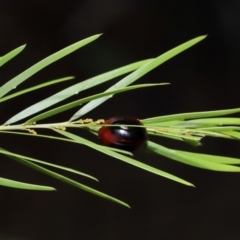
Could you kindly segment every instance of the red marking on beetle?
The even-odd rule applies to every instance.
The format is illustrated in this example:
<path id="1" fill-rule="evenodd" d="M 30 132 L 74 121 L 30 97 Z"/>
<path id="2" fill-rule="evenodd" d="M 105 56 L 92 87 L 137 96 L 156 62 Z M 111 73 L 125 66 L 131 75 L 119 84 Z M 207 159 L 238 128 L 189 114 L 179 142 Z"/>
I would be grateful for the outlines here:
<path id="1" fill-rule="evenodd" d="M 132 126 L 126 126 L 123 124 L 132 125 L 143 125 L 138 119 L 134 117 L 124 116 L 121 116 L 117 117 L 113 117 L 105 121 L 104 124 L 120 125 L 122 126 L 104 126 L 99 130 L 98 135 L 100 141 L 103 145 L 129 151 L 131 152 L 135 152 L 139 150 L 143 147 L 147 145 L 148 136 L 145 128 L 136 127 Z"/>

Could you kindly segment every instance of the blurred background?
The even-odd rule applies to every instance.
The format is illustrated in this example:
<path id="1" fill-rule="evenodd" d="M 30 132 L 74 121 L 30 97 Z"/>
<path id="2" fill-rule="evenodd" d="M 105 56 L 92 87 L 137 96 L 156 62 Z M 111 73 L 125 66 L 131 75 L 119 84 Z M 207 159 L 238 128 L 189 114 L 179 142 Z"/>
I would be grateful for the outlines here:
<path id="1" fill-rule="evenodd" d="M 104 33 L 99 39 L 39 72 L 17 88 L 22 89 L 49 80 L 71 75 L 77 76 L 75 80 L 37 91 L 1 104 L 0 121 L 3 123 L 12 116 L 27 107 L 68 86 L 104 72 L 139 60 L 155 57 L 184 42 L 200 35 L 208 34 L 207 39 L 169 61 L 140 79 L 137 83 L 147 83 L 170 82 L 172 85 L 133 91 L 117 95 L 86 115 L 92 119 L 107 118 L 117 115 L 131 115 L 141 119 L 162 115 L 187 112 L 214 110 L 240 107 L 239 99 L 240 81 L 240 2 L 236 0 L 222 1 L 167 1 L 145 0 L 95 0 L 69 1 L 65 0 L 37 1 L 1 0 L 0 5 L 0 56 L 23 44 L 27 44 L 26 49 L 18 56 L 1 68 L 0 75 L 1 85 L 38 61 L 68 45 L 95 34 Z M 20 136 L 10 136 L 3 134 L 0 141 L 1 146 L 14 152 L 71 167 L 90 174 L 100 179 L 99 184 L 77 176 L 67 175 L 83 183 L 120 199 L 130 204 L 131 210 L 69 186 L 1 156 L 0 176 L 16 180 L 57 187 L 58 192 L 39 192 L 19 190 L 0 187 L 0 240 L 53 240 L 102 239 L 106 240 L 159 239 L 206 239 L 226 239 L 231 240 L 240 239 L 240 208 L 240 174 L 211 172 L 187 166 L 162 157 L 144 153 L 138 154 L 137 159 L 183 178 L 195 184 L 196 188 L 187 187 L 136 168 L 83 146 L 43 139 L 36 139 Z M 203 146 L 197 148 L 181 143 L 160 138 L 151 138 L 159 143 L 171 148 L 240 158 L 239 142 L 214 139 L 204 139 Z M 116 82 L 120 78 L 81 93 L 81 97 L 101 92 Z M 74 109 L 46 121 L 57 122 L 67 120 L 78 109 Z M 97 143 L 97 138 L 82 130 L 72 131 Z"/>

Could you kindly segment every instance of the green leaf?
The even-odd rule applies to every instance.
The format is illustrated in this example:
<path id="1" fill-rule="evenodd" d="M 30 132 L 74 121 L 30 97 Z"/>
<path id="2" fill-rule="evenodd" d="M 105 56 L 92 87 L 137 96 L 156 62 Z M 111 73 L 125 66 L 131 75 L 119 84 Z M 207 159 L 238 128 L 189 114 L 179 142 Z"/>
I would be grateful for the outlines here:
<path id="1" fill-rule="evenodd" d="M 41 137 L 50 139 L 54 140 L 58 140 L 65 141 L 77 144 L 81 144 L 77 141 L 76 141 L 66 138 L 62 138 L 49 135 L 44 135 L 40 134 L 34 135 L 35 134 L 26 133 L 11 131 L 0 131 L 0 135 L 2 133 L 10 134 L 21 135 L 35 137 Z M 112 151 L 114 151 L 127 155 L 132 156 L 134 155 L 130 152 L 124 150 L 113 148 L 111 148 L 110 149 L 112 149 Z M 108 146 L 107 150 L 108 148 L 109 150 L 109 148 Z"/>
<path id="2" fill-rule="evenodd" d="M 170 159 L 178 161 L 182 163 L 190 165 L 196 167 L 215 171 L 232 172 L 240 172 L 240 167 L 233 166 L 224 164 L 220 164 L 221 162 L 227 161 L 225 157 L 224 161 L 223 161 L 223 157 L 218 159 L 217 160 L 218 156 L 203 155 L 203 156 L 196 154 L 167 148 L 153 142 L 149 141 L 148 145 L 148 149 L 151 151 L 166 157 Z M 231 160 L 234 161 L 236 160 Z"/>
<path id="3" fill-rule="evenodd" d="M 62 175 L 49 170 L 40 166 L 36 164 L 31 162 L 24 159 L 25 158 L 27 159 L 28 157 L 6 151 L 0 149 L 0 153 L 2 153 L 2 154 L 15 157 L 14 160 L 15 160 L 21 163 L 38 171 L 57 179 L 61 181 L 66 183 L 83 190 L 98 196 L 114 202 L 124 206 L 130 208 L 130 206 L 124 202 L 121 201 L 115 198 L 96 190 L 80 183 L 73 180 Z"/>
<path id="4" fill-rule="evenodd" d="M 52 191 L 57 189 L 51 187 L 38 185 L 30 184 L 22 182 L 12 180 L 4 178 L 0 178 L 0 185 L 3 186 L 7 187 L 23 189 L 30 190 L 48 191 Z"/>
<path id="5" fill-rule="evenodd" d="M 18 158 L 22 158 L 29 161 L 34 162 L 35 162 L 45 165 L 55 168 L 56 168 L 73 173 L 86 177 L 92 179 L 96 181 L 98 181 L 99 180 L 94 177 L 88 174 L 69 168 L 54 164 L 46 162 L 33 158 L 17 154 L 14 155 L 18 155 L 16 157 L 12 154 L 13 155 L 9 155 L 7 156 L 13 159 L 18 161 Z M 1 151 L 7 152 L 11 154 L 12 153 L 2 148 L 0 148 L 0 150 L 3 150 Z"/>
<path id="6" fill-rule="evenodd" d="M 65 81 L 74 79 L 74 77 L 72 76 L 68 76 L 70 77 L 66 77 L 54 80 L 49 81 L 45 83 L 34 86 L 17 92 L 12 94 L 8 95 L 5 97 L 0 98 L 0 102 L 3 102 L 10 99 L 17 97 L 17 96 L 25 94 L 29 92 L 37 90 L 41 88 L 42 88 L 55 84 Z"/>
<path id="7" fill-rule="evenodd" d="M 203 130 L 217 132 L 222 133 L 228 131 L 235 130 L 240 131 L 240 127 L 234 126 L 222 126 L 218 127 L 212 127 L 200 128 L 200 130 Z"/>
<path id="8" fill-rule="evenodd" d="M 92 142 L 85 139 L 69 132 L 64 131 L 56 129 L 52 129 L 57 132 L 59 132 L 58 133 L 76 141 L 79 141 L 79 143 L 83 144 L 98 151 L 127 163 L 139 168 L 155 174 L 172 180 L 185 185 L 189 186 L 193 186 L 194 185 L 178 177 L 163 171 L 150 166 L 141 162 L 128 157 L 112 151 L 111 149 L 108 150 L 107 148 L 97 144 L 92 143 Z"/>
<path id="9" fill-rule="evenodd" d="M 183 151 L 177 150 L 177 152 L 181 153 L 190 157 L 193 159 L 197 158 L 202 160 L 207 161 L 213 162 L 221 164 L 240 164 L 240 159 L 228 157 L 220 156 L 205 154 L 195 153 Z"/>
<path id="10" fill-rule="evenodd" d="M 144 123 L 144 126 L 148 126 L 149 128 L 158 127 L 166 128 L 167 127 L 171 127 L 183 122 L 183 121 L 174 120 L 172 121 L 155 122 L 153 121 L 154 122 L 146 121 L 149 119 L 144 119 L 140 121 Z"/>
<path id="11" fill-rule="evenodd" d="M 229 136 L 233 137 L 235 139 L 240 140 L 240 132 L 236 131 L 223 131 L 222 133 Z"/>
<path id="12" fill-rule="evenodd" d="M 5 55 L 1 57 L 0 58 L 0 67 L 2 66 L 16 56 L 21 52 L 22 52 L 22 51 L 26 46 L 27 45 L 23 45 L 13 50 Z"/>
<path id="13" fill-rule="evenodd" d="M 185 128 L 187 129 L 181 130 L 183 131 L 182 133 L 188 134 L 196 136 L 204 137 L 207 136 L 212 137 L 216 137 L 229 138 L 231 137 L 228 137 L 225 135 L 224 134 L 212 131 L 202 130 L 197 128 L 195 129 L 191 129 Z"/>
<path id="14" fill-rule="evenodd" d="M 197 130 L 190 130 L 186 129 L 183 130 L 178 128 L 166 127 L 158 127 L 158 124 L 154 125 L 148 124 L 144 124 L 146 125 L 142 125 L 147 129 L 148 134 L 150 134 L 156 136 L 161 136 L 171 138 L 177 140 L 184 141 L 188 141 L 199 142 L 202 138 L 203 134 L 200 136 L 198 135 L 196 137 L 195 132 L 198 133 Z M 207 131 L 201 131 L 205 133 Z M 194 134 L 189 134 L 192 133 Z M 219 136 L 218 133 L 217 135 Z"/>
<path id="15" fill-rule="evenodd" d="M 144 64 L 150 61 L 151 60 L 142 60 L 144 61 L 140 61 L 118 68 L 113 70 L 96 76 L 81 82 L 73 85 L 37 103 L 29 107 L 18 113 L 11 118 L 5 123 L 7 124 L 11 124 L 29 116 L 30 116 L 47 108 L 72 96 L 85 90 L 113 79 L 117 77 L 132 71 L 138 68 Z"/>
<path id="16" fill-rule="evenodd" d="M 49 56 L 35 64 L 23 72 L 7 82 L 0 89 L 0 98 L 7 94 L 7 93 L 13 89 L 14 89 L 20 84 L 33 75 L 41 70 L 47 66 L 60 59 L 80 48 L 93 41 L 100 37 L 101 34 L 98 34 L 80 41 L 65 48 Z"/>
<path id="17" fill-rule="evenodd" d="M 133 90 L 139 88 L 151 87 L 156 86 L 165 85 L 169 83 L 162 83 L 160 84 L 145 84 L 135 85 L 130 87 L 126 87 L 121 89 L 114 90 L 110 92 L 106 92 L 93 95 L 82 99 L 78 100 L 72 102 L 61 106 L 43 113 L 36 116 L 27 121 L 25 124 L 27 124 L 41 120 L 65 111 L 80 105 L 87 102 L 91 101 L 91 100 L 99 98 L 103 96 L 111 95 L 127 91 Z"/>
<path id="18" fill-rule="evenodd" d="M 174 125 L 174 127 L 183 128 L 189 128 L 191 129 L 196 128 L 200 129 L 199 128 L 203 129 L 201 128 L 207 129 L 205 128 L 215 126 L 232 125 L 240 125 L 240 118 L 208 118 L 204 119 L 198 119 L 185 121 L 181 123 Z"/>
<path id="19" fill-rule="evenodd" d="M 162 123 L 169 121 L 172 121 L 190 119 L 198 118 L 213 117 L 227 115 L 236 113 L 240 112 L 240 108 L 237 108 L 233 109 L 221 110 L 213 111 L 197 112 L 185 113 L 169 115 L 156 117 L 152 118 L 148 118 L 141 121 L 145 124 Z"/>
<path id="20" fill-rule="evenodd" d="M 170 59 L 201 41 L 205 38 L 207 37 L 205 36 L 200 36 L 184 43 L 172 49 L 152 60 L 124 78 L 120 81 L 105 91 L 108 92 L 117 89 L 119 89 L 129 85 L 137 80 L 152 70 Z M 72 116 L 71 120 L 74 120 L 82 116 L 98 106 L 110 98 L 112 96 L 108 96 L 103 98 L 95 100 L 87 104 Z"/>

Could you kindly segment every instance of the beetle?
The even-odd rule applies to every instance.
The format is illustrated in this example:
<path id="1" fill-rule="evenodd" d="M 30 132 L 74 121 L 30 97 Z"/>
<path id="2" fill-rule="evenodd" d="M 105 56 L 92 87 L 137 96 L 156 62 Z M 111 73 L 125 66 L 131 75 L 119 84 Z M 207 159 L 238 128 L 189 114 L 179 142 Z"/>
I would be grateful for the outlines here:
<path id="1" fill-rule="evenodd" d="M 130 126 L 126 126 L 123 124 L 129 125 L 133 125 L 140 126 L 144 124 L 136 118 L 135 117 L 127 116 L 119 116 L 117 117 L 113 117 L 105 121 L 104 124 L 121 125 L 119 126 L 103 126 L 99 129 L 98 136 L 100 140 L 100 141 L 103 145 L 120 149 L 132 152 L 135 152 L 147 145 L 148 136 L 147 133 L 146 128 Z"/>

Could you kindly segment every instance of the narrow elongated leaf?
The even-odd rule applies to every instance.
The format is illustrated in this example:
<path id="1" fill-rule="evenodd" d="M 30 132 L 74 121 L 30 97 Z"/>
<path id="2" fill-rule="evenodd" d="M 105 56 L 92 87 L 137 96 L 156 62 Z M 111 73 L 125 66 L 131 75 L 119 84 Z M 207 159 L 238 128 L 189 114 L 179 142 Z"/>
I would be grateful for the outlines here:
<path id="1" fill-rule="evenodd" d="M 183 135 L 185 134 L 189 134 L 195 136 L 203 137 L 207 136 L 214 137 L 220 137 L 227 138 L 226 135 L 225 135 L 220 132 L 218 132 L 203 130 L 197 128 L 195 129 L 191 129 L 185 128 L 187 129 L 184 129 L 182 133 Z"/>
<path id="2" fill-rule="evenodd" d="M 158 133 L 148 132 L 148 134 L 156 136 L 166 137 L 172 139 L 181 141 L 185 141 L 191 143 L 189 142 L 194 143 L 196 144 L 194 145 L 199 145 L 199 143 L 201 139 L 201 137 L 195 136 L 190 136 L 177 134 L 173 133 L 161 132 Z"/>
<path id="3" fill-rule="evenodd" d="M 226 131 L 222 132 L 222 133 L 232 137 L 235 139 L 236 139 L 240 140 L 240 132 L 236 131 Z"/>
<path id="4" fill-rule="evenodd" d="M 185 155 L 190 157 L 194 159 L 197 158 L 206 161 L 208 161 L 223 164 L 240 164 L 240 159 L 228 157 L 220 156 L 205 154 L 196 153 L 183 151 L 177 150 L 176 150 L 177 152 L 182 153 Z"/>
<path id="5" fill-rule="evenodd" d="M 98 196 L 109 200 L 117 203 L 126 207 L 130 208 L 130 206 L 124 202 L 117 199 L 101 192 L 82 184 L 73 180 L 62 175 L 49 170 L 38 165 L 34 163 L 28 161 L 23 158 L 23 156 L 19 157 L 18 156 L 20 155 L 13 153 L 8 152 L 0 149 L 0 153 L 6 155 L 16 157 L 13 159 L 21 163 L 38 171 L 57 179 L 61 181 L 69 184 L 73 186 L 81 189 L 88 192 Z"/>
<path id="6" fill-rule="evenodd" d="M 26 122 L 26 124 L 38 121 L 49 117 L 65 111 L 80 105 L 87 102 L 91 101 L 91 100 L 99 98 L 103 96 L 111 95 L 127 91 L 133 90 L 139 88 L 150 87 L 164 85 L 169 84 L 167 83 L 163 83 L 159 84 L 143 84 L 127 87 L 120 89 L 114 90 L 110 92 L 106 92 L 94 95 L 78 100 L 72 102 L 61 106 L 43 113 L 32 118 Z"/>
<path id="7" fill-rule="evenodd" d="M 59 140 L 73 143 L 80 144 L 79 141 L 75 141 L 71 139 L 67 138 L 62 138 L 49 135 L 45 135 L 39 134 L 35 135 L 28 133 L 23 132 L 7 131 L 0 131 L 0 135 L 2 133 L 11 134 L 27 136 L 35 137 L 39 137 L 46 138 L 54 140 Z M 132 156 L 134 155 L 130 152 L 123 150 L 114 148 L 106 147 L 103 146 L 103 148 L 110 149 L 113 151 L 121 153 L 127 155 Z"/>
<path id="8" fill-rule="evenodd" d="M 46 186 L 31 184 L 18 181 L 16 181 L 4 178 L 0 178 L 0 185 L 3 186 L 7 187 L 23 189 L 27 190 L 31 190 L 46 191 L 51 191 L 56 190 L 55 188 Z"/>
<path id="9" fill-rule="evenodd" d="M 13 89 L 14 89 L 20 84 L 33 75 L 47 66 L 60 59 L 73 52 L 91 42 L 95 40 L 100 37 L 101 34 L 98 34 L 85 39 L 80 41 L 65 48 L 49 56 L 35 64 L 6 83 L 0 88 L 0 98 L 7 94 L 7 93 Z"/>
<path id="10" fill-rule="evenodd" d="M 132 73 L 127 76 L 117 83 L 108 89 L 107 88 L 106 92 L 122 88 L 131 84 L 152 70 L 170 59 L 180 53 L 191 47 L 197 43 L 203 40 L 206 36 L 200 36 L 184 43 L 159 56 L 151 61 L 147 63 Z M 107 96 L 105 97 L 100 99 L 94 100 L 87 104 L 73 115 L 70 120 L 74 120 L 82 116 L 98 106 L 104 102 L 112 96 Z"/>
<path id="11" fill-rule="evenodd" d="M 145 123 L 144 124 L 144 125 L 150 127 L 148 128 L 155 127 L 162 127 L 162 128 L 166 127 L 170 127 L 174 126 L 183 122 L 184 121 L 179 120 L 181 121 L 177 120 L 169 121 L 158 122 L 154 122 L 146 121 L 147 119 L 146 120 L 144 119 L 140 121 Z"/>
<path id="12" fill-rule="evenodd" d="M 132 71 L 140 67 L 146 63 L 150 61 L 150 59 L 146 60 L 140 61 L 118 68 L 113 70 L 96 76 L 81 82 L 73 85 L 37 103 L 29 107 L 18 113 L 9 119 L 6 123 L 7 124 L 11 124 L 41 111 L 49 107 L 70 97 L 85 90 L 113 79 L 117 77 Z"/>
<path id="13" fill-rule="evenodd" d="M 198 119 L 185 121 L 181 123 L 174 125 L 174 127 L 183 128 L 203 128 L 215 126 L 232 125 L 240 125 L 240 118 L 228 118 L 224 117 L 226 118 L 214 118 Z"/>
<path id="14" fill-rule="evenodd" d="M 13 50 L 5 55 L 1 57 L 0 58 L 0 67 L 2 66 L 16 56 L 21 52 L 22 52 L 22 51 L 26 46 L 27 45 L 23 45 Z"/>
<path id="15" fill-rule="evenodd" d="M 26 93 L 40 89 L 51 85 L 56 84 L 61 82 L 71 80 L 75 78 L 72 76 L 68 76 L 70 77 L 66 77 L 54 80 L 49 81 L 45 83 L 34 86 L 17 92 L 12 94 L 8 95 L 5 97 L 0 98 L 0 102 L 4 102 L 5 101 L 16 97 L 20 95 L 26 94 Z"/>
<path id="16" fill-rule="evenodd" d="M 213 117 L 227 115 L 236 113 L 240 112 L 240 108 L 236 108 L 234 109 L 221 110 L 213 111 L 198 112 L 186 113 L 176 114 L 149 118 L 142 120 L 143 123 L 146 124 L 160 123 L 170 121 L 176 121 L 188 119 Z"/>
<path id="17" fill-rule="evenodd" d="M 219 127 L 212 127 L 200 128 L 200 130 L 203 130 L 216 132 L 220 132 L 220 133 L 233 130 L 233 131 L 237 130 L 235 131 L 240 131 L 240 127 L 234 126 L 221 126 Z"/>
<path id="18" fill-rule="evenodd" d="M 99 180 L 94 177 L 88 174 L 69 168 L 54 164 L 46 162 L 33 158 L 25 156 L 18 154 L 14 154 L 18 156 L 16 157 L 13 155 L 9 155 L 7 156 L 15 160 L 18 160 L 18 158 L 22 158 L 29 161 L 38 163 L 49 166 L 55 168 L 56 168 L 70 172 L 86 177 L 92 179 L 96 181 L 98 181 Z M 5 152 L 12 153 L 2 148 L 0 148 L 0 150 L 1 150 Z"/>
<path id="19" fill-rule="evenodd" d="M 64 131 L 56 129 L 53 130 L 57 132 L 59 132 L 58 133 L 76 141 L 80 141 L 78 142 L 103 153 L 110 156 L 137 167 L 160 176 L 167 178 L 182 184 L 189 186 L 193 186 L 194 185 L 178 177 L 148 165 L 141 162 L 125 156 L 106 148 L 104 148 L 100 145 L 92 143 L 92 142 L 78 136 L 74 134 Z"/>
<path id="20" fill-rule="evenodd" d="M 182 151 L 167 148 L 153 142 L 149 141 L 148 145 L 148 149 L 154 152 L 164 156 L 170 159 L 174 160 L 196 167 L 215 171 L 232 172 L 240 172 L 240 167 L 233 166 L 224 164 L 217 163 L 216 164 L 217 160 L 213 161 L 213 156 L 212 158 L 210 157 L 212 161 L 206 160 L 206 156 L 201 158 L 199 155 L 189 154 Z"/>

